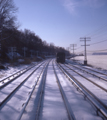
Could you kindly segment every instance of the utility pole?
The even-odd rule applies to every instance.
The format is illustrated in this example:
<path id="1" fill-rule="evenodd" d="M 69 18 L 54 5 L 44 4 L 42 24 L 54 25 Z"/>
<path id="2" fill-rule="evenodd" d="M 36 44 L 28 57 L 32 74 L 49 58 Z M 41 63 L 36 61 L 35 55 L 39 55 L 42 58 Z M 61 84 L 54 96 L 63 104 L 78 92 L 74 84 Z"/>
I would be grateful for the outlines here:
<path id="1" fill-rule="evenodd" d="M 88 40 L 92 38 L 88 37 L 84 37 L 79 39 L 82 39 L 79 41 L 84 41 L 84 45 L 80 45 L 83 46 L 84 46 L 84 55 L 85 53 L 84 60 L 84 65 L 87 65 L 87 57 L 86 46 L 90 46 L 91 45 L 87 45 L 86 42 L 91 40 Z"/>
<path id="2" fill-rule="evenodd" d="M 77 50 L 75 49 L 74 49 L 76 46 L 76 44 L 70 44 L 70 47 L 73 47 L 73 49 L 70 49 L 73 50 L 73 58 L 74 56 L 74 50 Z"/>

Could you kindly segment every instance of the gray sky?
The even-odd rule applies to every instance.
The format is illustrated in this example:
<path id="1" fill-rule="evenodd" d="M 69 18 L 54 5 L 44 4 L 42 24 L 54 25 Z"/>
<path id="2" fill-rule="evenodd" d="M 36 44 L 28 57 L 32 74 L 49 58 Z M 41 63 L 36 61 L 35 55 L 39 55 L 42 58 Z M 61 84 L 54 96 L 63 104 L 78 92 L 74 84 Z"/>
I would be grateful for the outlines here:
<path id="1" fill-rule="evenodd" d="M 53 43 L 57 46 L 65 47 L 65 48 L 70 46 L 70 44 L 77 44 L 76 48 L 80 48 L 75 51 L 76 52 L 80 52 L 84 50 L 84 47 L 80 47 L 85 43 L 81 42 L 80 41 L 80 37 L 91 37 L 91 41 L 88 41 L 87 44 L 92 44 L 86 48 L 90 51 L 100 50 L 107 49 L 107 0 L 14 0 L 14 1 L 16 5 L 19 9 L 18 10 L 17 16 L 19 21 L 21 25 L 19 29 L 20 29 L 24 30 L 25 28 L 35 32 L 35 34 L 39 36 L 42 40 L 46 40 L 49 43 Z M 104 41 L 102 42 L 97 44 L 93 44 L 93 43 L 100 42 L 100 41 Z"/>

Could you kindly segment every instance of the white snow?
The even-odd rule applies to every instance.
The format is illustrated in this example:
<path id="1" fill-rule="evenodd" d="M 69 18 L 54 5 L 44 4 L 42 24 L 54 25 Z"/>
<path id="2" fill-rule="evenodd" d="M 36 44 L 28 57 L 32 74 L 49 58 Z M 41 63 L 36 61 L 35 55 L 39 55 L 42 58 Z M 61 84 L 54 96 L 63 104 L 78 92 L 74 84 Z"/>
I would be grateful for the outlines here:
<path id="1" fill-rule="evenodd" d="M 71 70 L 66 68 L 69 73 L 81 83 L 83 84 L 81 85 L 83 85 L 94 94 L 103 102 L 105 103 L 106 106 L 107 104 L 107 92 L 106 92 L 92 83 L 84 78 L 80 76 L 76 73 Z M 104 83 L 102 86 L 103 87 L 105 87 Z M 95 77 L 92 79 L 97 79 Z M 88 78 L 88 75 L 87 76 Z M 107 86 L 107 83 L 106 84 Z"/>
<path id="2" fill-rule="evenodd" d="M 5 103 L 5 106 L 2 106 L 0 109 L 0 118 L 3 120 L 17 120 L 18 117 L 23 106 L 23 105 L 25 102 L 29 94 L 29 93 L 32 89 L 36 79 L 37 79 L 37 77 L 41 70 L 41 68 L 38 70 L 29 78 L 27 80 L 18 90 L 18 91 L 13 94 L 10 98 L 8 102 Z M 31 72 L 32 71 L 36 68 L 37 68 L 37 66 L 28 71 L 23 75 L 18 78 L 10 84 L 8 85 L 0 91 L 0 95 L 2 99 L 0 99 L 0 102 L 4 97 L 5 99 L 7 95 L 14 89 L 15 89 L 15 87 L 21 83 L 23 79 L 25 79 Z"/>
<path id="3" fill-rule="evenodd" d="M 57 82 L 56 81 L 56 80 L 53 69 L 52 64 L 52 62 L 49 64 L 47 77 L 46 82 L 44 94 L 43 104 L 40 115 L 40 120 L 68 120 L 68 119 L 65 107 L 60 93 Z"/>
<path id="4" fill-rule="evenodd" d="M 19 65 L 17 66 L 13 66 L 15 67 L 9 66 L 7 70 L 0 70 L 0 80 L 1 80 L 19 71 L 31 65 Z"/>
<path id="5" fill-rule="evenodd" d="M 90 65 L 94 66 L 98 68 L 106 69 L 107 71 L 107 55 L 88 55 L 87 58 L 87 63 Z M 84 56 L 78 56 L 73 59 L 78 60 L 80 61 L 77 61 L 83 64 L 84 60 Z"/>
<path id="6" fill-rule="evenodd" d="M 60 92 L 58 86 L 54 73 L 52 65 L 52 62 L 50 62 L 48 69 L 45 86 L 44 93 L 39 116 L 39 120 L 68 120 L 68 115 Z M 55 66 L 57 73 L 58 76 L 61 84 L 70 104 L 72 110 L 76 118 L 76 120 L 102 120 L 101 117 L 96 115 L 96 111 L 95 110 L 88 101 L 84 100 L 83 94 L 77 91 L 76 89 L 67 78 L 63 75 L 59 69 Z M 21 111 L 23 107 L 23 105 L 26 101 L 29 95 L 30 90 L 31 91 L 34 84 L 37 79 L 39 74 L 43 67 L 43 65 L 21 86 L 17 92 L 12 95 L 10 99 L 6 102 L 4 106 L 0 107 L 0 120 L 17 120 L 18 116 L 19 116 Z M 35 116 L 38 99 L 37 96 L 39 94 L 38 90 L 41 80 L 40 80 L 37 85 L 26 108 L 21 120 L 35 120 Z M 0 101 L 1 101 L 8 95 L 10 91 L 16 87 L 24 78 L 26 78 L 34 68 L 31 69 L 31 70 L 27 72 L 23 75 L 18 78 L 6 87 L 0 90 Z M 3 71 L 0 72 L 3 74 L 4 71 L 4 76 L 2 78 L 10 75 L 21 69 L 23 69 L 24 66 L 20 66 L 16 68 L 10 68 L 9 70 Z M 105 93 L 104 93 L 97 91 L 95 92 L 96 96 L 98 94 L 102 99 L 107 100 Z M 72 72 L 71 73 L 81 81 L 84 81 L 84 85 L 88 86 L 89 88 L 88 82 L 86 82 L 77 75 Z M 91 86 L 93 91 L 94 87 Z"/>
<path id="7" fill-rule="evenodd" d="M 56 67 L 57 73 L 60 80 L 61 86 L 62 84 L 63 89 L 66 94 L 66 96 L 68 99 L 72 110 L 75 116 L 76 120 L 100 120 L 102 119 L 98 116 L 97 116 L 95 111 L 89 102 L 85 100 L 84 99 L 83 95 L 78 91 L 76 89 L 72 84 L 62 73 L 59 69 L 60 68 Z"/>

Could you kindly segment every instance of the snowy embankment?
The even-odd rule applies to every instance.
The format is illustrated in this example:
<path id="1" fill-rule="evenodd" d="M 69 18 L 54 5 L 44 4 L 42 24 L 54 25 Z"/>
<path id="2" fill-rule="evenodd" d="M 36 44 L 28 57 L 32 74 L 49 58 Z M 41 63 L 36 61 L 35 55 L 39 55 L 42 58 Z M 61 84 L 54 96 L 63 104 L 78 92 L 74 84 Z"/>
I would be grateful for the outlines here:
<path id="1" fill-rule="evenodd" d="M 98 68 L 101 68 L 107 70 L 107 55 L 88 55 L 87 58 L 87 62 L 88 64 Z M 77 56 L 73 59 L 76 60 L 78 60 L 78 62 L 83 64 L 84 62 L 84 56 Z M 72 59 L 71 58 L 71 60 L 72 60 Z"/>
<path id="2" fill-rule="evenodd" d="M 19 71 L 31 65 L 30 63 L 29 65 L 25 65 L 13 66 L 8 66 L 8 69 L 0 70 L 0 80 L 1 80 Z"/>

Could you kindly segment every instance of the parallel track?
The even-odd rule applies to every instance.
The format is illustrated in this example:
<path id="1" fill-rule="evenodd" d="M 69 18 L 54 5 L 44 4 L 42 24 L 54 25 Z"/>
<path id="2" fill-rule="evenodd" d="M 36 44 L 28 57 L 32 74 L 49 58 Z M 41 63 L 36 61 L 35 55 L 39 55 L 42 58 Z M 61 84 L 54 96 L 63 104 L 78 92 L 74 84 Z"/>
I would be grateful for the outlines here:
<path id="1" fill-rule="evenodd" d="M 45 63 L 42 63 L 37 66 L 21 83 L 12 91 L 9 94 L 0 104 L 0 108 L 1 110 L 10 99 L 11 97 L 12 99 L 12 95 L 14 95 L 20 88 L 32 75 L 41 65 L 45 64 L 43 68 L 42 69 L 41 71 L 40 69 L 39 76 L 38 75 L 37 79 L 34 84 L 32 90 L 30 91 L 28 97 L 27 95 L 27 99 L 23 104 L 21 110 L 18 116 L 17 120 L 21 120 L 22 117 L 25 111 L 26 113 L 26 109 L 27 105 L 29 102 L 33 92 L 35 89 L 35 88 L 38 83 L 38 81 L 40 81 L 40 85 L 39 83 L 36 99 L 37 100 L 35 108 L 36 108 L 35 119 L 38 120 L 39 118 L 41 106 L 43 103 L 43 97 L 45 85 L 47 73 L 47 70 L 50 60 Z M 61 71 L 65 74 L 72 83 L 72 85 L 73 83 L 75 87 L 76 85 L 77 90 L 80 90 L 83 94 L 85 99 L 88 99 L 91 103 L 96 109 L 97 114 L 102 116 L 103 116 L 104 120 L 107 119 L 107 106 L 103 103 L 91 92 L 76 79 L 64 68 L 60 65 L 62 64 L 57 64 L 57 65 Z M 65 93 L 58 77 L 56 69 L 54 66 L 54 65 L 53 61 L 52 64 L 54 72 L 58 85 L 62 98 L 63 99 L 66 110 L 67 111 L 69 120 L 76 120 L 74 113 L 73 115 L 73 110 L 71 108 Z M 8 86 L 3 86 L 6 87 Z M 1 89 L 2 91 L 2 88 Z"/>
<path id="2" fill-rule="evenodd" d="M 53 63 L 52 62 L 54 72 L 58 85 L 60 91 L 65 105 L 68 115 L 69 120 L 76 120 L 76 119 L 73 113 L 69 103 L 67 99 L 63 89 L 61 85 L 58 77 Z"/>
<path id="3" fill-rule="evenodd" d="M 68 78 L 72 83 L 73 84 L 75 85 L 77 89 L 81 91 L 84 95 L 84 98 L 87 98 L 93 105 L 96 109 L 98 111 L 96 111 L 98 115 L 99 113 L 103 115 L 102 116 L 106 119 L 107 119 L 107 106 L 102 102 L 91 92 L 84 86 L 76 79 L 69 73 L 68 73 L 66 69 L 65 69 L 59 64 L 57 64 L 58 66 L 61 70 L 66 76 L 67 78 L 68 76 Z"/>
<path id="4" fill-rule="evenodd" d="M 45 83 L 47 71 L 47 68 L 50 61 L 47 63 L 46 63 L 41 72 L 36 82 L 35 81 L 35 85 L 34 85 L 32 90 L 25 104 L 24 105 L 22 110 L 21 111 L 17 120 L 21 120 L 21 118 L 24 112 L 26 107 L 27 107 L 28 102 L 29 102 L 33 92 L 37 84 L 40 79 L 41 76 L 41 81 L 40 85 L 38 89 L 39 89 L 38 92 L 40 94 L 37 94 L 37 98 L 39 98 L 38 102 L 37 105 L 38 103 L 36 110 L 36 114 L 35 112 L 36 116 L 35 114 L 35 119 L 38 120 L 39 118 L 40 109 L 42 100 L 43 94 Z"/>
<path id="5" fill-rule="evenodd" d="M 0 85 L 0 89 L 1 89 L 16 79 L 25 73 L 29 70 L 33 68 L 34 67 L 40 63 L 33 65 L 29 67 L 23 69 L 9 76 L 8 77 L 1 80 L 0 79 L 0 83 L 2 83 L 2 85 Z"/>
<path id="6" fill-rule="evenodd" d="M 35 120 L 38 120 L 39 119 L 39 115 L 42 102 L 44 90 L 46 79 L 47 72 L 48 66 L 50 61 L 49 61 L 45 68 L 43 73 L 41 82 L 39 88 L 40 88 L 39 91 L 39 95 L 37 96 L 39 99 L 37 104 L 39 105 L 37 105 L 36 114 L 35 112 L 36 116 Z"/>
<path id="7" fill-rule="evenodd" d="M 99 75 L 104 75 L 104 76 L 107 76 L 107 74 L 105 74 L 82 66 L 82 65 L 81 68 L 74 65 L 69 64 L 71 66 L 75 68 L 76 68 L 84 72 L 88 73 L 88 74 L 90 74 L 96 77 L 107 82 L 107 79 L 99 76 Z M 93 73 L 88 71 L 87 70 L 90 70 L 96 73 L 98 73 L 99 75 L 97 75 Z M 84 69 L 87 69 L 87 70 L 84 70 Z M 83 68 L 85 68 L 83 69 Z"/>
<path id="8" fill-rule="evenodd" d="M 98 87 L 104 91 L 107 92 L 107 89 L 106 89 L 103 87 L 99 85 L 93 81 L 88 78 L 77 72 L 76 71 L 65 64 L 65 66 L 71 70 L 79 75 L 84 78 Z"/>
<path id="9" fill-rule="evenodd" d="M 18 89 L 26 82 L 28 78 L 30 78 L 33 73 L 44 63 L 41 63 L 38 67 L 31 72 L 23 81 L 22 79 L 22 82 L 9 93 L 10 94 L 6 96 L 5 99 L 3 99 L 0 103 L 0 107 L 5 104 L 12 95 L 17 92 Z M 5 87 L 4 85 L 3 87 Z M 2 90 L 2 92 L 3 92 L 3 91 Z"/>

